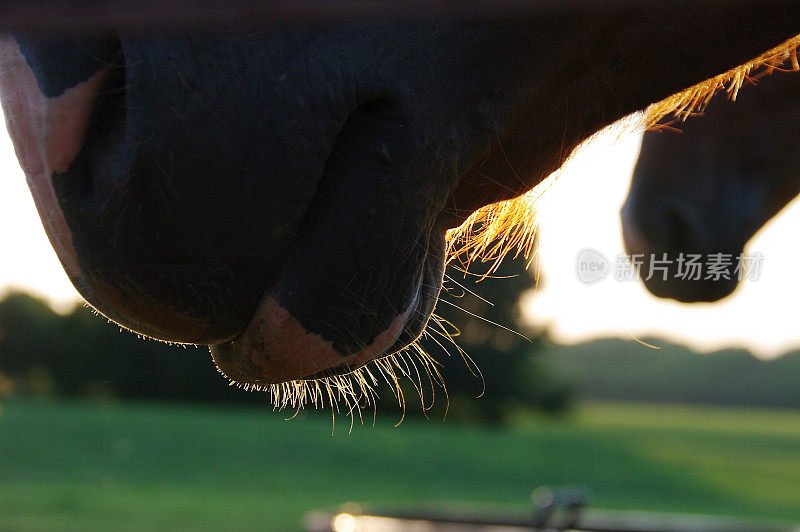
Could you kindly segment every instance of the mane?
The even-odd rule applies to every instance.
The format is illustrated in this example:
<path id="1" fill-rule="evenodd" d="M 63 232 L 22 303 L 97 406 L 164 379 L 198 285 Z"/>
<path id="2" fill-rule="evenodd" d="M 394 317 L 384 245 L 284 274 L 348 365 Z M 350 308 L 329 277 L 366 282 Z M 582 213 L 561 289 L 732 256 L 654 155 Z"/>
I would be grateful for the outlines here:
<path id="1" fill-rule="evenodd" d="M 490 274 L 497 268 L 505 256 L 524 256 L 527 261 L 532 261 L 537 223 L 534 214 L 535 203 L 556 175 L 545 180 L 527 193 L 514 199 L 488 205 L 475 212 L 460 226 L 447 232 L 448 261 L 456 260 L 466 268 L 472 261 L 493 262 Z M 650 106 L 631 122 L 633 129 L 641 131 L 654 127 L 663 119 L 670 117 L 683 121 L 694 113 L 703 110 L 715 95 L 723 92 L 734 101 L 739 90 L 746 81 L 760 78 L 777 70 L 800 70 L 797 53 L 800 39 L 798 35 L 748 62 L 726 72 L 703 81 Z"/>

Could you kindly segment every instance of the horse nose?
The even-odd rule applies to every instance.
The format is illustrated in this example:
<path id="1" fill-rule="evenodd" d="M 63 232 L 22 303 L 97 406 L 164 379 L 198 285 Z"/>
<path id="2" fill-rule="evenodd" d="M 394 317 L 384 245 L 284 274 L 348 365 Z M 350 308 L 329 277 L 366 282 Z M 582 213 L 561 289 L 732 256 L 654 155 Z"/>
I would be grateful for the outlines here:
<path id="1" fill-rule="evenodd" d="M 675 197 L 663 202 L 660 209 L 646 213 L 640 212 L 628 201 L 621 212 L 625 249 L 638 269 L 640 277 L 648 291 L 657 297 L 673 299 L 682 302 L 714 302 L 731 294 L 737 285 L 738 254 L 727 250 L 724 243 L 714 240 L 711 236 L 708 225 L 691 206 Z"/>
<path id="2" fill-rule="evenodd" d="M 708 227 L 708 221 L 703 219 L 697 209 L 682 199 L 674 197 L 661 200 L 659 208 L 645 210 L 638 208 L 637 204 L 628 199 L 621 212 L 623 232 L 626 248 L 631 254 L 684 253 L 698 253 L 709 252 L 719 243 L 714 241 Z"/>

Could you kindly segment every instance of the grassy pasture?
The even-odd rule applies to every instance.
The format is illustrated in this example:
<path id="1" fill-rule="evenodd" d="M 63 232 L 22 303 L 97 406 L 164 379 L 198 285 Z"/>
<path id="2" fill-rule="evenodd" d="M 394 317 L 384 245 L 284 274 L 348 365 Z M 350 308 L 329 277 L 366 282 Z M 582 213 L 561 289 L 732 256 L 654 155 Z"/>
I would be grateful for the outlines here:
<path id="1" fill-rule="evenodd" d="M 350 435 L 346 418 L 339 416 L 333 437 L 329 416 L 313 415 L 289 421 L 267 409 L 242 409 L 160 404 L 109 404 L 7 401 L 0 404 L 0 530 L 299 530 L 301 515 L 311 509 L 348 502 L 398 502 L 436 500 L 462 500 L 525 505 L 533 488 L 541 484 L 583 483 L 593 491 L 593 506 L 721 514 L 800 521 L 800 412 L 613 404 L 592 404 L 581 407 L 575 415 L 560 421 L 521 414 L 513 427 L 491 429 L 461 426 L 439 420 L 424 422 L 409 420 L 394 429 L 394 418 L 379 415 L 377 425 L 356 426 Z"/>

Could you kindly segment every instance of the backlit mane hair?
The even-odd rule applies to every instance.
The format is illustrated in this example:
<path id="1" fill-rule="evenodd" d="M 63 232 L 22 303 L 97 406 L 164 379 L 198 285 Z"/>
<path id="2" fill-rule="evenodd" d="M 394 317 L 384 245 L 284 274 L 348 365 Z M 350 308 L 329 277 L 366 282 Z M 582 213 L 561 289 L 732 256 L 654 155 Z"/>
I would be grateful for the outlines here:
<path id="1" fill-rule="evenodd" d="M 468 266 L 472 261 L 493 262 L 492 271 L 497 268 L 506 255 L 525 257 L 528 261 L 532 261 L 536 226 L 534 205 L 552 179 L 548 178 L 528 193 L 514 199 L 488 205 L 475 212 L 459 227 L 448 232 L 448 261 L 457 260 L 463 266 Z M 689 117 L 692 113 L 702 111 L 716 94 L 725 91 L 730 99 L 735 100 L 738 91 L 746 81 L 769 75 L 775 70 L 800 70 L 797 53 L 800 39 L 798 35 L 747 63 L 699 83 L 650 106 L 628 125 L 639 131 L 654 127 L 663 119 L 670 116 L 682 121 Z"/>

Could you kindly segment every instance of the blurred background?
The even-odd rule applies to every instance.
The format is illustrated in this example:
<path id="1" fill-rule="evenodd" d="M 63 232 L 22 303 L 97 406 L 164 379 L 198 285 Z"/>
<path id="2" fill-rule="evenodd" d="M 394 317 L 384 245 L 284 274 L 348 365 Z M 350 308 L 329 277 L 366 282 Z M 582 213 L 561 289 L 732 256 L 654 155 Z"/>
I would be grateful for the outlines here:
<path id="1" fill-rule="evenodd" d="M 800 209 L 793 203 L 752 240 L 747 251 L 764 254 L 760 278 L 743 283 L 733 296 L 717 304 L 683 305 L 651 297 L 639 282 L 607 280 L 585 285 L 576 277 L 576 257 L 587 247 L 613 258 L 623 252 L 619 215 L 641 139 L 614 128 L 582 148 L 539 199 L 539 249 L 530 270 L 524 260 L 506 260 L 500 270 L 485 280 L 453 270 L 437 314 L 461 329 L 457 343 L 469 359 L 439 337 L 424 344 L 441 365 L 447 390 L 436 382 L 404 383 L 405 408 L 384 388 L 379 406 L 366 406 L 361 416 L 330 408 L 274 412 L 266 395 L 231 388 L 216 371 L 206 348 L 171 346 L 125 333 L 84 307 L 50 249 L 7 136 L 0 136 L 0 484 L 0 529 L 206 529 L 300 530 L 305 511 L 349 502 L 410 504 L 416 501 L 460 500 L 525 507 L 536 485 L 580 483 L 591 490 L 593 507 L 688 512 L 800 521 L 800 339 L 795 316 L 800 287 L 795 274 L 800 252 L 794 244 Z"/>

